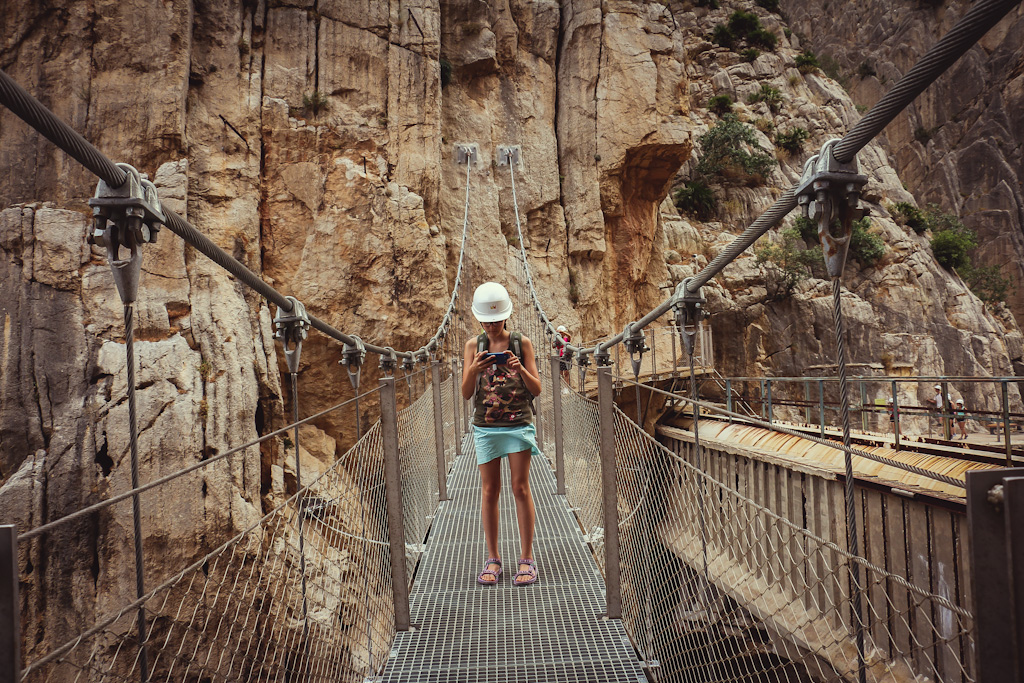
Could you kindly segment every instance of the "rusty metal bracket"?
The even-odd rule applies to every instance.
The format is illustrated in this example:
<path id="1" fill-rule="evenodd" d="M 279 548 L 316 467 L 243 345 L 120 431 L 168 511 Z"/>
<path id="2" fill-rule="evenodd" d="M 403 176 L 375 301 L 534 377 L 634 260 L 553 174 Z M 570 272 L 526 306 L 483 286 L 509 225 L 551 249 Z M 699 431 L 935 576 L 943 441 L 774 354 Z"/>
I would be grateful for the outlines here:
<path id="1" fill-rule="evenodd" d="M 123 303 L 130 304 L 136 301 L 141 271 L 141 244 L 155 243 L 161 225 L 165 219 L 155 186 L 130 165 L 120 163 L 116 165 L 127 173 L 127 179 L 120 187 L 112 187 L 102 180 L 98 182 L 94 195 L 87 203 L 93 208 L 93 225 L 87 237 L 88 242 L 105 248 L 115 284 Z M 128 258 L 121 258 L 120 252 L 122 246 L 129 251 Z"/>
<path id="2" fill-rule="evenodd" d="M 825 143 L 818 154 L 807 160 L 796 192 L 798 204 L 802 209 L 803 215 L 816 223 L 828 273 L 831 279 L 840 278 L 844 269 L 852 231 L 852 222 L 863 216 L 863 211 L 859 206 L 860 193 L 869 178 L 859 173 L 859 166 L 856 159 L 848 163 L 839 162 L 832 151 L 841 140 L 833 139 Z M 833 233 L 834 225 L 839 234 Z"/>
<path id="3" fill-rule="evenodd" d="M 705 315 L 704 305 L 706 301 L 700 288 L 692 294 L 688 289 L 688 284 L 692 278 L 687 278 L 677 286 L 674 293 L 672 306 L 681 343 L 691 358 L 694 354 L 696 343 L 696 339 L 700 329 L 700 325 Z"/>
<path id="4" fill-rule="evenodd" d="M 294 374 L 298 373 L 302 343 L 307 337 L 311 324 L 304 305 L 294 297 L 289 296 L 285 297 L 292 305 L 291 312 L 286 312 L 279 307 L 274 319 L 275 331 L 274 338 L 282 342 L 289 373 Z"/>

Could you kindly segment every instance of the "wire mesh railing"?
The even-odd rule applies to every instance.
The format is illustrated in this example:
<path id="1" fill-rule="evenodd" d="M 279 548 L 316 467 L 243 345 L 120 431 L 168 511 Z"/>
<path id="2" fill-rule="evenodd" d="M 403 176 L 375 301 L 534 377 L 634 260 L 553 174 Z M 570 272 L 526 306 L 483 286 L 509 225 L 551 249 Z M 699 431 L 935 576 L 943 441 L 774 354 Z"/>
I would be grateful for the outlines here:
<path id="1" fill-rule="evenodd" d="M 704 448 L 702 464 L 692 441 L 673 454 L 616 409 L 614 419 L 622 616 L 630 637 L 659 680 L 700 681 L 859 681 L 975 681 L 973 616 L 953 585 L 966 579 L 950 572 L 946 587 L 925 576 L 925 588 L 908 580 L 909 571 L 897 574 L 845 550 L 843 515 L 830 514 L 828 507 L 843 505 L 841 485 L 807 491 L 802 482 L 789 485 L 766 476 L 750 464 L 750 475 L 736 471 L 747 459 Z M 866 597 L 862 614 L 858 619 L 850 588 L 852 565 L 859 568 L 861 591 Z M 861 657 L 856 646 L 858 629 L 865 634 Z M 585 405 L 586 399 L 574 395 L 566 404 Z M 579 512 L 584 528 L 594 511 Z M 892 540 L 892 554 L 907 547 Z M 598 542 L 593 549 L 599 557 L 604 549 Z"/>
<path id="2" fill-rule="evenodd" d="M 270 494 L 271 512 L 146 595 L 141 603 L 151 625 L 146 644 L 150 681 L 207 680 L 213 681 L 316 680 L 358 680 L 379 668 L 386 657 L 394 631 L 387 543 L 387 519 L 382 516 L 384 486 L 380 422 L 376 423 L 347 453 L 299 492 Z M 132 627 L 136 616 L 132 603 L 38 660 L 26 662 L 21 681 L 139 681 L 139 647 Z M 300 561 L 298 523 L 301 514 L 304 522 L 304 552 Z"/>

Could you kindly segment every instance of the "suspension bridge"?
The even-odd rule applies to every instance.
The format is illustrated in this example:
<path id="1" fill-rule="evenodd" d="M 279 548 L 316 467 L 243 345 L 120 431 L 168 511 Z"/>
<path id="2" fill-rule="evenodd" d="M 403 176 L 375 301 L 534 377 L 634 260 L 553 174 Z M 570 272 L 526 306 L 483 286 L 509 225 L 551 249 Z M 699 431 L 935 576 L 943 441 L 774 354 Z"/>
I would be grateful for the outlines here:
<path id="1" fill-rule="evenodd" d="M 0 525 L 0 681 L 1021 681 L 1024 638 L 1022 488 L 1020 456 L 1013 448 L 1007 387 L 1015 378 L 989 378 L 1003 387 L 1003 461 L 964 460 L 902 444 L 898 425 L 890 448 L 866 442 L 867 419 L 854 446 L 840 292 L 849 228 L 864 181 L 854 162 L 858 151 L 1018 2 L 979 1 L 850 132 L 807 162 L 804 177 L 698 274 L 681 283 L 667 300 L 614 336 L 584 347 L 561 342 L 534 285 L 515 196 L 516 148 L 498 151 L 510 181 L 520 250 L 511 280 L 518 300 L 513 326 L 557 353 L 538 359 L 545 389 L 537 401 L 538 434 L 545 454 L 530 470 L 538 507 L 537 552 L 541 581 L 534 586 L 477 586 L 473 579 L 483 556 L 468 407 L 459 394 L 459 341 L 473 335 L 466 308 L 472 150 L 456 150 L 468 173 L 461 247 L 449 305 L 433 336 L 418 350 L 400 351 L 341 332 L 279 292 L 160 202 L 155 186 L 128 164 L 115 164 L 0 71 L 0 102 L 99 177 L 89 239 L 106 251 L 124 311 L 131 489 L 29 530 Z M 274 325 L 291 381 L 292 423 L 152 482 L 140 480 L 133 329 L 141 259 L 163 225 L 277 308 Z M 731 388 L 751 379 L 715 377 L 701 287 L 799 204 L 817 221 L 833 284 L 838 369 L 831 406 L 842 430 L 826 434 L 825 390 L 818 386 L 819 425 L 780 421 L 774 409 L 811 412 L 816 402 L 772 402 L 770 383 L 757 399 Z M 263 442 L 287 435 L 294 450 L 294 492 L 270 496 L 264 515 L 183 567 L 171 569 L 156 586 L 148 582 L 140 514 L 145 494 L 175 482 L 199 485 L 200 476 Z M 31 559 L 47 558 L 49 534 L 56 528 L 131 505 L 135 594 L 51 648 L 27 647 L 19 631 L 22 605 L 39 597 L 19 593 Z M 303 342 L 313 329 L 340 343 L 356 397 L 300 419 L 299 363 Z M 300 427 L 335 411 L 354 411 L 359 440 L 324 470 L 302 473 Z M 678 407 L 683 424 L 645 432 L 644 400 L 656 395 Z M 516 556 L 510 496 L 504 496 L 501 539 L 505 557 Z M 370 389 L 359 384 L 369 353 L 378 356 L 382 379 Z M 364 430 L 359 406 L 378 404 L 380 417 Z M 722 400 L 703 399 L 697 376 L 718 386 Z M 575 387 L 560 378 L 560 363 L 569 360 L 578 371 Z M 625 413 L 615 399 L 635 391 L 636 415 Z M 399 411 L 397 396 L 404 389 L 409 405 Z"/>

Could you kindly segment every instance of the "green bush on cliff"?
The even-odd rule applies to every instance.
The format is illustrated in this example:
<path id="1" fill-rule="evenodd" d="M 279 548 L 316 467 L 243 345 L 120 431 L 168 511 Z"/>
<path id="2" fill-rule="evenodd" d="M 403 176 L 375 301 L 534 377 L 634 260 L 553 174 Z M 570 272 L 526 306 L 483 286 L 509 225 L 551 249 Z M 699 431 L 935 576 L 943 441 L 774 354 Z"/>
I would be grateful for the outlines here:
<path id="1" fill-rule="evenodd" d="M 703 222 L 713 218 L 717 209 L 717 201 L 711 188 L 704 182 L 700 180 L 689 180 L 681 187 L 677 189 L 674 195 L 675 206 L 681 211 L 693 215 Z"/>
<path id="2" fill-rule="evenodd" d="M 987 304 L 993 304 L 1005 301 L 1012 288 L 1012 282 L 1008 277 L 1004 276 L 1000 265 L 982 266 L 975 266 L 968 264 L 957 271 L 971 290 L 981 301 Z"/>
<path id="3" fill-rule="evenodd" d="M 803 249 L 801 245 L 801 235 L 797 228 L 791 227 L 783 230 L 778 241 L 770 243 L 754 250 L 756 262 L 764 268 L 768 301 L 777 301 L 789 297 L 795 289 L 797 285 L 811 276 L 814 265 L 820 262 L 822 257 L 820 248 Z"/>
<path id="4" fill-rule="evenodd" d="M 722 179 L 737 178 L 760 184 L 775 163 L 774 159 L 758 147 L 756 133 L 752 128 L 740 122 L 734 114 L 725 114 L 717 124 L 699 138 L 698 142 L 701 152 L 701 157 L 696 169 L 699 175 L 706 177 L 717 177 Z"/>
<path id="5" fill-rule="evenodd" d="M 885 253 L 885 244 L 881 237 L 869 231 L 872 224 L 870 218 L 866 217 L 852 223 L 850 246 L 849 250 L 851 255 L 858 259 L 865 266 L 874 266 Z"/>

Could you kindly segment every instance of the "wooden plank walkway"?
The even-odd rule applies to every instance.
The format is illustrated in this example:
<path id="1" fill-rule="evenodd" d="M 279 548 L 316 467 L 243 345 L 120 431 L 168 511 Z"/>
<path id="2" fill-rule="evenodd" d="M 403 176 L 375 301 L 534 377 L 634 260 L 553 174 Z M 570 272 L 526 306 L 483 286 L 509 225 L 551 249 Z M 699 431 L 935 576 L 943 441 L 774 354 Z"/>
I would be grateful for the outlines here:
<path id="1" fill-rule="evenodd" d="M 389 659 L 378 681 L 412 683 L 455 681 L 470 683 L 533 683 L 578 681 L 636 683 L 648 680 L 620 620 L 604 620 L 604 584 L 589 548 L 564 497 L 555 495 L 555 477 L 545 457 L 534 458 L 531 469 L 531 485 L 538 513 L 534 551 L 539 570 L 539 582 L 530 586 L 513 586 L 512 580 L 519 552 L 519 542 L 506 461 L 503 465 L 500 534 L 501 553 L 506 569 L 497 586 L 481 586 L 475 581 L 487 555 L 480 519 L 480 483 L 471 440 L 469 439 L 449 478 L 448 490 L 452 500 L 441 502 L 416 573 L 411 599 L 412 631 L 397 634 Z"/>

